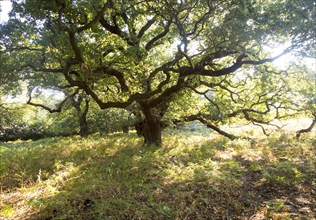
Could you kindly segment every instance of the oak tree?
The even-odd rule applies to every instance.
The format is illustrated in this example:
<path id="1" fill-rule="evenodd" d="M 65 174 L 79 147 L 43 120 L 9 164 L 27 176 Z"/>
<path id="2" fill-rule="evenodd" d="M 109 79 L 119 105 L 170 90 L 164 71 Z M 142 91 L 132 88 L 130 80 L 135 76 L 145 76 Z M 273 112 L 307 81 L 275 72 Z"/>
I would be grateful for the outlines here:
<path id="1" fill-rule="evenodd" d="M 277 116 L 287 105 L 286 99 L 287 91 L 283 86 L 282 76 L 267 65 L 286 53 L 305 50 L 315 36 L 315 2 L 310 0 L 263 1 L 259 0 L 133 0 L 129 1 L 117 0 L 89 1 L 77 0 L 58 0 L 50 1 L 30 0 L 12 1 L 13 8 L 10 14 L 11 18 L 6 24 L 1 26 L 1 74 L 7 78 L 14 77 L 33 85 L 41 85 L 45 87 L 62 89 L 71 95 L 75 90 L 82 91 L 98 104 L 101 109 L 116 108 L 135 108 L 140 111 L 142 120 L 139 124 L 139 131 L 144 138 L 145 144 L 160 145 L 164 118 L 170 106 L 180 100 L 181 95 L 196 93 L 204 96 L 208 101 L 208 107 L 196 113 L 181 118 L 185 120 L 200 120 L 216 131 L 226 135 L 218 126 L 219 122 L 225 122 L 229 118 L 237 116 L 256 123 L 266 123 L 265 115 L 272 112 Z M 288 45 L 283 51 L 276 55 L 269 54 L 265 49 L 272 44 Z"/>

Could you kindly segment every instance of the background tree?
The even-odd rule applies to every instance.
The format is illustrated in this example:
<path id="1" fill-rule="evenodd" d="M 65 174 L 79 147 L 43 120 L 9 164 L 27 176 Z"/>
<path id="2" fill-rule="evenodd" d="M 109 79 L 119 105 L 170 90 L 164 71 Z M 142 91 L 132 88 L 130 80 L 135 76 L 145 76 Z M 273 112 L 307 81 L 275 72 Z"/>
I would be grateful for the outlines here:
<path id="1" fill-rule="evenodd" d="M 309 127 L 298 130 L 296 134 L 297 139 L 298 137 L 299 139 L 302 133 L 311 132 L 316 123 L 316 86 L 315 88 L 316 80 L 316 74 L 315 70 L 311 69 L 315 63 L 311 63 L 310 67 L 306 65 L 293 65 L 292 69 L 291 69 L 293 76 L 291 79 L 290 77 L 293 94 L 292 98 L 297 102 L 300 103 L 299 110 L 301 117 L 306 117 L 312 120 Z"/>
<path id="2" fill-rule="evenodd" d="M 79 93 L 79 88 L 72 93 L 70 94 L 66 94 L 65 98 L 55 107 L 56 103 L 53 102 L 54 98 L 52 98 L 50 102 L 44 101 L 42 100 L 42 103 L 37 103 L 33 101 L 32 100 L 32 93 L 33 89 L 29 94 L 29 98 L 27 102 L 27 104 L 37 107 L 41 107 L 42 108 L 50 113 L 60 113 L 65 105 L 67 108 L 72 107 L 76 110 L 74 114 L 78 119 L 80 129 L 79 130 L 79 135 L 82 137 L 87 137 L 89 133 L 87 118 L 87 116 L 89 109 L 89 101 L 85 94 L 83 93 Z M 59 96 L 57 95 L 61 96 L 65 95 L 61 92 L 55 91 L 54 92 L 52 96 Z M 48 106 L 49 103 L 53 107 Z M 82 106 L 82 103 L 84 103 L 84 106 Z M 43 102 L 46 102 L 46 104 L 44 103 Z M 39 91 L 39 89 L 36 90 Z"/>
<path id="3" fill-rule="evenodd" d="M 272 107 L 277 108 L 276 100 L 282 98 L 286 92 L 281 88 L 273 88 L 269 83 L 276 85 L 280 78 L 262 68 L 263 73 L 256 76 L 257 66 L 272 62 L 283 54 L 296 50 L 300 50 L 313 39 L 315 31 L 315 5 L 313 1 L 306 0 L 302 1 L 289 0 L 281 2 L 265 1 L 187 1 L 166 0 L 162 1 L 73 1 L 69 0 L 44 2 L 37 0 L 14 1 L 10 20 L 6 25 L 1 27 L 1 59 L 5 67 L 2 71 L 24 81 L 34 80 L 38 83 L 42 81 L 53 87 L 69 90 L 78 89 L 82 90 L 96 102 L 101 109 L 116 108 L 127 108 L 132 105 L 136 106 L 142 113 L 140 128 L 145 144 L 160 145 L 163 120 L 170 105 L 180 93 L 188 88 L 195 92 L 200 93 L 199 87 L 220 88 L 210 101 L 213 116 L 210 120 L 225 121 L 221 113 L 224 108 L 226 116 L 237 115 L 253 122 L 265 122 L 264 116 Z M 264 49 L 268 44 L 289 44 L 282 54 L 270 56 Z M 237 76 L 239 71 L 243 71 L 239 79 Z M 240 85 L 246 89 L 240 93 Z M 212 128 L 219 131 L 215 124 Z"/>

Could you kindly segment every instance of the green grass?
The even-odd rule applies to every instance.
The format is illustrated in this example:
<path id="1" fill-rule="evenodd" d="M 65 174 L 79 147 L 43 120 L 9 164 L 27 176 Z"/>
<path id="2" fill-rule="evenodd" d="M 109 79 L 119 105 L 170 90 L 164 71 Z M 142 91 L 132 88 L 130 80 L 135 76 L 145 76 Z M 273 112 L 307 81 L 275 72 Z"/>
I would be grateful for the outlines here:
<path id="1" fill-rule="evenodd" d="M 19 141 L 7 143 L 0 143 L 0 185 L 1 189 L 0 204 L 0 219 L 161 219 L 247 219 L 254 217 L 265 219 L 311 219 L 315 216 L 316 160 L 316 138 L 306 135 L 299 141 L 287 136 L 260 139 L 255 144 L 245 140 L 230 141 L 214 134 L 183 131 L 169 131 L 164 133 L 163 146 L 159 148 L 142 146 L 142 140 L 135 135 L 112 134 L 104 137 L 96 135 L 81 140 L 78 136 L 63 138 L 52 138 L 35 141 Z"/>

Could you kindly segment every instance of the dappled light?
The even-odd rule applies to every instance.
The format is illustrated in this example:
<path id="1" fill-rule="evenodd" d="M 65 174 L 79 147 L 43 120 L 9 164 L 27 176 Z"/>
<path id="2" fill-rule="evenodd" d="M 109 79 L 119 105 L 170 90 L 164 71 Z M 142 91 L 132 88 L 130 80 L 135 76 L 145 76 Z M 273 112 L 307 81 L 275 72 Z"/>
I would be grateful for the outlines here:
<path id="1" fill-rule="evenodd" d="M 315 215 L 314 190 L 316 174 L 314 168 L 315 162 L 315 136 L 306 137 L 299 141 L 287 137 L 275 138 L 271 137 L 259 143 L 252 143 L 248 140 L 239 139 L 234 141 L 212 134 L 202 136 L 197 132 L 193 134 L 181 130 L 170 132 L 165 132 L 163 138 L 169 141 L 160 148 L 143 148 L 141 141 L 135 134 L 126 135 L 116 134 L 100 137 L 96 134 L 84 140 L 76 137 L 47 139 L 30 142 L 21 141 L 1 144 L 2 163 L 1 178 L 1 208 L 0 217 L 6 219 L 33 219 L 62 218 L 66 216 L 76 219 L 94 219 L 110 217 L 116 219 L 133 218 L 150 219 L 154 218 L 163 219 L 211 219 L 226 218 L 247 219 L 278 218 L 282 219 L 293 218 L 310 218 Z"/>
<path id="2" fill-rule="evenodd" d="M 316 4 L 314 0 L 145 0 L 56 0 L 50 1 L 34 0 L 0 1 L 0 220 L 45 220 L 64 219 L 68 220 L 121 219 L 172 219 L 181 220 L 224 219 L 263 220 L 313 219 L 316 215 L 316 170 L 316 86 L 315 28 Z"/>

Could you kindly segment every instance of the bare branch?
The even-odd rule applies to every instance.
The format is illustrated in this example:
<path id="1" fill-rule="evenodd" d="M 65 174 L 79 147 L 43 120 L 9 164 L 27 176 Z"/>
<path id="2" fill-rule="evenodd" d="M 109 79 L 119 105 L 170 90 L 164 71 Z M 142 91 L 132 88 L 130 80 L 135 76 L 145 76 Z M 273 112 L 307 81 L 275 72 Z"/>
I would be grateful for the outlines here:
<path id="1" fill-rule="evenodd" d="M 168 34 L 168 33 L 170 29 L 171 24 L 172 24 L 171 20 L 168 20 L 167 24 L 168 25 L 164 26 L 164 31 L 160 33 L 154 37 L 146 44 L 145 49 L 148 51 L 152 48 L 154 47 L 156 42 L 161 39 Z"/>
<path id="2" fill-rule="evenodd" d="M 97 23 L 100 19 L 100 18 L 104 13 L 107 7 L 107 4 L 104 4 L 104 6 L 102 8 L 93 19 L 89 22 L 82 26 L 77 29 L 77 32 L 81 32 L 90 28 Z"/>
<path id="3" fill-rule="evenodd" d="M 139 38 L 140 40 L 145 33 L 156 21 L 154 18 L 149 20 L 148 21 L 143 27 L 142 27 L 137 36 L 138 40 Z"/>
<path id="4" fill-rule="evenodd" d="M 192 121 L 197 120 L 206 125 L 207 127 L 212 129 L 218 133 L 230 139 L 231 140 L 237 139 L 238 137 L 234 135 L 228 133 L 224 131 L 218 127 L 212 124 L 207 120 L 200 114 L 196 114 L 198 115 L 192 115 L 185 118 L 186 121 Z"/>
<path id="5" fill-rule="evenodd" d="M 62 108 L 67 101 L 69 99 L 73 97 L 77 94 L 78 94 L 79 90 L 80 89 L 76 89 L 74 93 L 73 93 L 68 96 L 58 104 L 57 108 L 53 109 L 46 106 L 42 104 L 34 103 L 33 104 L 31 94 L 32 93 L 28 94 L 29 98 L 27 102 L 28 106 L 29 105 L 37 107 L 40 107 L 46 110 L 51 113 L 60 112 L 61 112 Z"/>
<path id="6" fill-rule="evenodd" d="M 312 131 L 312 130 L 316 123 L 316 112 L 313 113 L 314 118 L 312 122 L 308 128 L 304 129 L 302 129 L 296 132 L 296 138 L 299 139 L 302 133 L 306 133 Z"/>

